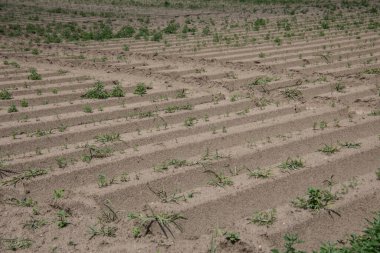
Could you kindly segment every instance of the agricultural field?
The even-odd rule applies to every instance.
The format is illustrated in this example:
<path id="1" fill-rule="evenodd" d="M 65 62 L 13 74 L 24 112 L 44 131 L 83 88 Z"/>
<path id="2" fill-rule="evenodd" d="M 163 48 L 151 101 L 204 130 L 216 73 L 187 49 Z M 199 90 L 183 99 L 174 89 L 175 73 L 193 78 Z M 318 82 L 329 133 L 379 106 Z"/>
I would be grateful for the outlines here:
<path id="1" fill-rule="evenodd" d="M 170 0 L 1 0 L 0 8 L 0 252 L 167 252 L 334 253 L 380 253 L 380 57 L 380 3 L 376 0 L 197 0 L 190 1 Z"/>

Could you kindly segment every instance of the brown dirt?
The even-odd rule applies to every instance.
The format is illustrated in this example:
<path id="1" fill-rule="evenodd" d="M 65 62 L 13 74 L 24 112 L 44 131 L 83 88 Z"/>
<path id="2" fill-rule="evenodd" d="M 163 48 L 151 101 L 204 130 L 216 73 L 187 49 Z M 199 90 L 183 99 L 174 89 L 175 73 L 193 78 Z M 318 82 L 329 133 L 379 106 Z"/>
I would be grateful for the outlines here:
<path id="1" fill-rule="evenodd" d="M 107 4 L 94 5 L 63 2 L 59 4 L 72 14 L 30 10 L 31 1 L 20 1 L 0 11 L 5 17 L 12 10 L 15 15 L 1 21 L 3 25 L 52 22 L 75 22 L 84 25 L 108 20 L 100 15 L 85 17 L 72 13 L 73 9 L 116 12 L 112 22 L 117 27 L 142 24 L 137 18 L 150 18 L 149 28 L 162 28 L 173 18 L 182 25 L 189 17 L 199 32 L 183 38 L 179 35 L 164 35 L 164 41 L 158 42 L 134 38 L 52 44 L 34 43 L 31 38 L 1 36 L 0 60 L 20 63 L 20 69 L 8 64 L 0 65 L 0 89 L 12 92 L 12 99 L 0 101 L 0 252 L 6 251 L 6 239 L 21 238 L 33 240 L 33 244 L 24 252 L 208 252 L 214 245 L 217 252 L 269 252 L 273 248 L 282 248 L 284 234 L 296 233 L 304 242 L 299 249 L 311 251 L 325 242 L 345 242 L 351 233 L 360 233 L 376 211 L 380 210 L 380 184 L 375 174 L 380 164 L 380 111 L 379 73 L 368 74 L 367 70 L 379 68 L 379 31 L 367 27 L 374 20 L 378 22 L 380 17 L 357 8 L 355 19 L 345 8 L 328 29 L 319 28 L 325 9 L 309 6 L 311 12 L 288 15 L 278 11 L 284 7 L 258 7 L 257 14 L 248 9 L 227 13 L 217 9 L 187 10 L 125 6 L 120 8 Z M 131 213 L 181 213 L 186 219 L 178 221 L 182 231 L 171 225 L 173 235 L 166 237 L 157 224 L 153 224 L 148 234 L 134 238 L 132 231 L 138 224 L 127 217 Z M 333 176 L 334 182 L 331 190 L 339 193 L 339 198 L 326 209 L 314 212 L 293 207 L 291 201 L 306 194 L 308 187 L 326 188 L 324 181 Z M 119 82 L 125 93 L 124 98 L 86 99 L 81 96 L 100 79 L 109 91 Z M 266 210 L 276 208 L 277 218 L 272 226 L 260 226 L 248 223 L 254 212 Z M 30 169 L 46 169 L 46 174 L 11 185 L 5 183 Z M 297 170 L 284 172 L 278 166 L 289 158 L 301 158 L 305 166 Z M 213 175 L 208 169 L 232 179 L 232 185 L 221 187 L 209 185 Z M 115 237 L 98 235 L 90 239 L 90 228 L 102 226 L 116 228 Z M 259 167 L 271 171 L 270 178 L 249 178 L 248 171 Z M 110 153 L 86 162 L 82 158 L 92 154 L 91 147 L 110 149 Z M 118 219 L 107 223 L 98 218 L 107 210 L 106 202 L 117 213 Z M 293 35 L 286 37 L 276 22 L 286 18 L 290 21 Z M 167 203 L 154 194 L 161 190 L 178 198 L 178 203 Z M 235 244 L 228 242 L 222 234 L 227 231 L 239 233 L 241 240 Z M 339 152 L 329 155 L 317 151 L 326 144 L 339 146 Z M 58 210 L 65 210 L 69 224 L 63 228 L 58 228 Z M 36 201 L 34 208 L 15 205 L 14 201 L 27 198 Z M 46 224 L 34 230 L 24 226 L 33 219 L 44 220 Z M 101 143 L 96 137 L 107 134 L 118 134 L 118 140 Z M 252 28 L 257 17 L 265 18 L 270 22 L 258 30 Z M 133 93 L 140 82 L 148 86 L 147 94 L 140 96 Z M 36 68 L 43 80 L 28 80 L 30 67 Z M 99 175 L 105 175 L 108 181 L 114 179 L 113 184 L 99 188 Z M 53 191 L 64 188 L 64 197 L 53 200 Z M 357 148 L 346 148 L 339 145 L 346 142 L 361 143 Z M 211 26 L 212 34 L 201 35 L 205 23 Z M 185 164 L 176 166 L 168 162 L 186 160 Z M 18 112 L 7 112 L 10 105 L 16 105 Z M 32 14 L 41 15 L 39 20 L 27 19 Z M 40 54 L 32 54 L 30 48 L 39 48 Z M 281 37 L 280 46 L 273 42 L 276 37 Z M 28 107 L 21 107 L 22 101 L 28 101 Z M 129 51 L 123 51 L 124 44 L 129 46 Z M 85 111 L 85 107 L 93 109 L 91 113 Z M 221 40 L 215 40 L 216 32 Z"/>

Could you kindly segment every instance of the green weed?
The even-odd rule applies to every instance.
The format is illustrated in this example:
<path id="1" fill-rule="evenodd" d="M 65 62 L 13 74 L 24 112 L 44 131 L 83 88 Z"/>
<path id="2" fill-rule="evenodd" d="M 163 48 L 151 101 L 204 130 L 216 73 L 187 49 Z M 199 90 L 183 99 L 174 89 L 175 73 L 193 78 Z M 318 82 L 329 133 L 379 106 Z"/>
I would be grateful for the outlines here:
<path id="1" fill-rule="evenodd" d="M 90 231 L 89 230 L 90 236 L 89 240 L 90 240 L 97 236 L 110 237 L 116 237 L 116 235 L 117 227 L 116 227 L 101 225 L 100 228 L 99 228 L 95 226 L 91 226 L 89 227 Z"/>
<path id="2" fill-rule="evenodd" d="M 307 197 L 298 197 L 291 203 L 296 207 L 304 209 L 317 210 L 318 210 L 326 208 L 329 204 L 333 203 L 337 198 L 337 196 L 332 193 L 328 190 L 310 187 L 307 192 Z"/>
<path id="3" fill-rule="evenodd" d="M 25 207 L 33 207 L 37 205 L 37 202 L 35 201 L 31 198 L 25 198 L 18 200 L 20 199 L 13 198 L 9 198 L 11 199 L 7 199 L 6 202 L 7 204 L 16 206 Z"/>
<path id="4" fill-rule="evenodd" d="M 225 238 L 225 239 L 232 244 L 234 244 L 241 240 L 240 238 L 240 234 L 235 232 L 227 232 L 227 231 L 223 234 Z"/>
<path id="5" fill-rule="evenodd" d="M 20 102 L 21 107 L 28 107 L 29 105 L 28 101 L 26 99 L 22 99 Z"/>
<path id="6" fill-rule="evenodd" d="M 70 223 L 69 221 L 68 223 L 67 217 L 71 216 L 70 215 L 69 213 L 64 210 L 59 210 L 57 213 L 58 220 L 57 224 L 59 228 L 63 228 L 69 225 Z"/>
<path id="7" fill-rule="evenodd" d="M 278 166 L 280 168 L 283 170 L 296 170 L 304 167 L 304 163 L 301 158 L 297 159 L 293 159 L 289 157 L 289 158 Z"/>
<path id="8" fill-rule="evenodd" d="M 41 219 L 36 219 L 33 217 L 31 217 L 31 219 L 27 221 L 23 224 L 23 228 L 26 228 L 31 230 L 35 230 L 40 228 L 46 225 L 47 223 L 45 220 Z"/>
<path id="9" fill-rule="evenodd" d="M 252 223 L 258 225 L 271 225 L 275 222 L 277 218 L 276 209 L 272 209 L 265 211 L 261 211 L 255 212 L 249 220 L 249 223 Z"/>
<path id="10" fill-rule="evenodd" d="M 293 100 L 298 100 L 302 98 L 303 96 L 301 91 L 295 88 L 286 88 L 285 91 L 280 92 L 287 98 Z"/>
<path id="11" fill-rule="evenodd" d="M 272 174 L 271 170 L 269 169 L 264 169 L 257 167 L 259 168 L 257 168 L 253 170 L 251 170 L 247 168 L 248 172 L 249 171 L 248 175 L 249 177 L 260 178 L 269 178 Z"/>
<path id="12" fill-rule="evenodd" d="M 3 88 L 0 92 L 0 99 L 3 100 L 8 100 L 12 99 L 12 95 L 8 90 L 4 89 Z"/>
<path id="13" fill-rule="evenodd" d="M 119 141 L 120 139 L 120 134 L 118 133 L 109 133 L 111 134 L 106 134 L 98 135 L 95 137 L 96 141 L 103 143 Z"/>
<path id="14" fill-rule="evenodd" d="M 138 227 L 140 228 L 144 228 L 145 230 L 144 236 L 151 232 L 151 228 L 154 223 L 157 223 L 164 235 L 168 238 L 168 232 L 174 237 L 171 226 L 173 225 L 180 231 L 182 231 L 182 227 L 177 223 L 179 222 L 177 221 L 186 219 L 185 217 L 180 214 L 176 213 L 154 213 L 152 209 L 150 209 L 151 213 L 150 214 L 136 213 L 129 213 L 128 215 L 128 219 L 137 221 Z"/>
<path id="15" fill-rule="evenodd" d="M 146 94 L 147 92 L 147 86 L 143 83 L 138 83 L 134 91 L 134 94 L 142 96 Z"/>
<path id="16" fill-rule="evenodd" d="M 333 145 L 329 145 L 325 144 L 324 147 L 323 147 L 317 150 L 328 155 L 334 154 L 335 153 L 339 151 L 339 148 Z"/>
<path id="17" fill-rule="evenodd" d="M 18 112 L 18 110 L 15 104 L 11 104 L 8 109 L 8 113 L 11 113 Z"/>
<path id="18" fill-rule="evenodd" d="M 17 238 L 13 239 L 1 239 L 2 243 L 3 241 L 5 245 L 5 249 L 15 251 L 21 249 L 26 249 L 31 247 L 33 243 L 33 241 L 29 239 L 20 238 Z"/>
<path id="19" fill-rule="evenodd" d="M 39 74 L 35 68 L 31 68 L 29 71 L 28 79 L 31 80 L 42 80 L 42 76 Z"/>
<path id="20" fill-rule="evenodd" d="M 82 97 L 90 99 L 106 99 L 110 97 L 109 93 L 105 90 L 104 85 L 104 83 L 100 81 L 95 82 L 95 86 L 87 91 Z"/>
<path id="21" fill-rule="evenodd" d="M 220 187 L 231 186 L 233 185 L 233 183 L 232 179 L 228 177 L 221 173 L 217 173 L 211 170 L 206 170 L 203 172 L 212 174 L 214 176 L 213 178 L 209 180 L 208 184 L 214 186 Z"/>
<path id="22" fill-rule="evenodd" d="M 36 177 L 44 175 L 48 173 L 47 170 L 43 169 L 30 169 L 25 171 L 19 175 L 15 176 L 10 179 L 5 180 L 1 182 L 1 185 L 5 186 L 12 185 L 16 186 L 17 183 L 24 181 L 29 180 Z"/>

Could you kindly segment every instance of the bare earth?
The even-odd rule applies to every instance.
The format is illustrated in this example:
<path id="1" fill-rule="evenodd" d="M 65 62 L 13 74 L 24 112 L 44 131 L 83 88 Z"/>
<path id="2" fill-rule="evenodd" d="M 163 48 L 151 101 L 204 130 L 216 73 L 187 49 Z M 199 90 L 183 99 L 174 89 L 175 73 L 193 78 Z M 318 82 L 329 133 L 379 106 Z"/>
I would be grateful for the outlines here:
<path id="1" fill-rule="evenodd" d="M 181 26 L 175 34 L 164 33 L 162 39 L 127 38 L 49 43 L 35 40 L 37 34 L 14 36 L 2 34 L 0 38 L 0 91 L 12 93 L 10 99 L 0 98 L 0 253 L 9 250 L 10 239 L 29 239 L 32 244 L 19 251 L 26 252 L 268 252 L 274 248 L 283 249 L 283 236 L 288 233 L 298 234 L 303 242 L 298 249 L 310 251 L 329 241 L 346 243 L 351 233 L 360 233 L 380 207 L 380 182 L 375 173 L 380 166 L 380 30 L 378 13 L 368 12 L 368 8 L 338 9 L 326 19 L 327 8 L 304 5 L 292 14 L 285 13 L 283 5 L 249 7 L 227 11 L 216 9 L 180 9 L 134 6 L 117 7 L 104 1 L 100 4 L 19 1 L 1 8 L 2 26 L 74 22 L 87 27 L 100 21 L 111 22 L 115 31 L 125 25 L 161 30 L 173 19 Z M 295 198 L 306 196 L 309 187 L 327 189 L 336 195 L 336 199 L 318 211 L 304 210 L 291 203 Z M 99 80 L 109 93 L 116 87 L 121 87 L 125 96 L 94 99 L 83 97 Z M 151 215 L 171 215 L 181 218 L 161 228 L 158 223 L 139 223 L 139 219 Z M 255 213 L 275 209 L 274 224 L 260 225 L 250 222 Z M 116 12 L 111 18 L 100 15 L 83 16 L 73 10 L 103 11 Z M 303 166 L 295 169 L 279 168 L 287 161 L 302 160 Z M 240 235 L 240 240 L 234 244 L 225 239 L 230 232 Z M 185 23 L 198 29 L 194 34 L 181 31 Z M 35 68 L 42 80 L 32 80 L 30 68 Z M 59 6 L 70 11 L 58 13 L 47 9 Z M 30 6 L 44 6 L 44 10 L 37 12 Z M 321 152 L 325 145 L 338 150 Z M 258 27 L 254 24 L 259 18 L 266 21 Z M 136 87 L 148 88 L 139 95 Z M 14 104 L 18 111 L 9 111 Z M 28 178 L 25 173 L 37 173 Z"/>

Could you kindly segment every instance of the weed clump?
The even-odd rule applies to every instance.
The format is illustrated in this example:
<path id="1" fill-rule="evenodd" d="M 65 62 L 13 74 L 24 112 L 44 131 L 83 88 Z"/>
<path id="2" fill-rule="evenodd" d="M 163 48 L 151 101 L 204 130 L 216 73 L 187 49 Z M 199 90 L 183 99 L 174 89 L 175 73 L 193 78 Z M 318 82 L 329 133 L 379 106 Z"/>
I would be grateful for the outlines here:
<path id="1" fill-rule="evenodd" d="M 307 192 L 307 197 L 297 197 L 292 203 L 294 206 L 299 208 L 313 210 L 318 210 L 326 208 L 326 207 L 337 199 L 337 196 L 334 194 L 329 190 L 310 187 Z"/>
<path id="2" fill-rule="evenodd" d="M 0 99 L 3 100 L 8 100 L 12 99 L 12 95 L 8 90 L 4 89 L 3 88 L 0 92 Z"/>
<path id="3" fill-rule="evenodd" d="M 31 68 L 29 72 L 30 74 L 28 75 L 28 79 L 31 80 L 42 80 L 42 76 L 39 74 L 35 68 Z"/>
<path id="4" fill-rule="evenodd" d="M 151 232 L 151 228 L 154 223 L 158 224 L 165 237 L 168 238 L 168 232 L 174 237 L 171 226 L 173 225 L 180 231 L 182 231 L 182 227 L 178 223 L 177 221 L 187 219 L 183 215 L 176 213 L 154 213 L 152 209 L 150 214 L 136 213 L 128 213 L 128 219 L 137 221 L 137 230 L 133 233 L 135 238 L 140 235 L 137 232 L 144 228 L 145 230 L 144 236 Z"/>

